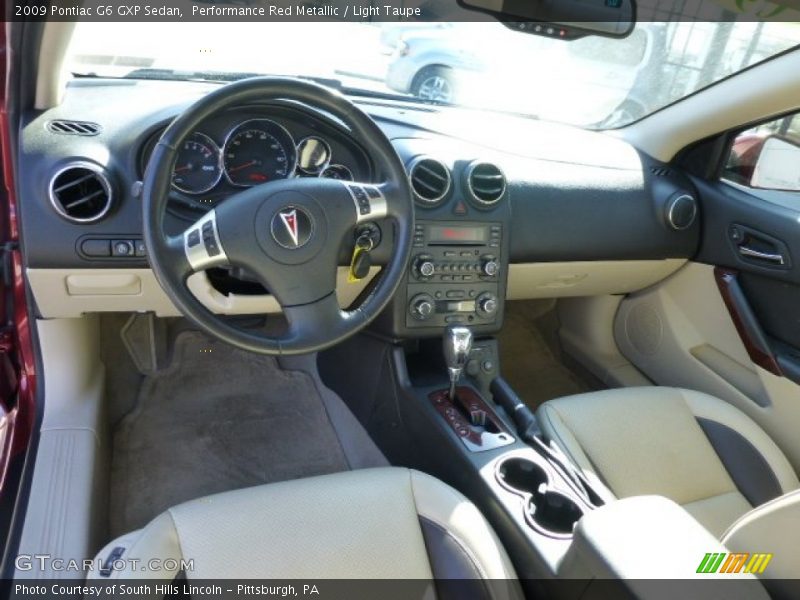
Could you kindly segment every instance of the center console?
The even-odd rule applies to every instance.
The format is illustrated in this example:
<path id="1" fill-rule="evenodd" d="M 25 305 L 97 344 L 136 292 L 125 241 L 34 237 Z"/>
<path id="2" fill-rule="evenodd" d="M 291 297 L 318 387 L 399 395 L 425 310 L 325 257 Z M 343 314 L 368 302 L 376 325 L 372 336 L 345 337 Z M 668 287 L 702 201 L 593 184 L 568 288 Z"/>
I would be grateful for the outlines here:
<path id="1" fill-rule="evenodd" d="M 589 478 L 551 441 L 542 436 L 535 416 L 498 373 L 497 340 L 487 337 L 471 339 L 469 327 L 449 324 L 440 340 L 392 343 L 373 335 L 361 339 L 361 353 L 342 346 L 320 363 L 323 375 L 355 410 L 391 463 L 424 470 L 458 489 L 480 508 L 499 536 L 511 559 L 527 597 L 560 600 L 585 600 L 589 598 L 649 599 L 671 597 L 689 600 L 712 598 L 767 598 L 758 578 L 695 580 L 697 565 L 705 554 L 729 551 L 682 507 L 666 499 L 648 496 L 616 500 L 604 486 Z M 652 561 L 652 545 L 667 549 L 670 561 Z M 495 364 L 489 373 L 479 368 L 487 358 Z M 679 578 L 680 589 L 663 578 Z M 359 376 L 359 386 L 352 386 L 353 377 Z"/>

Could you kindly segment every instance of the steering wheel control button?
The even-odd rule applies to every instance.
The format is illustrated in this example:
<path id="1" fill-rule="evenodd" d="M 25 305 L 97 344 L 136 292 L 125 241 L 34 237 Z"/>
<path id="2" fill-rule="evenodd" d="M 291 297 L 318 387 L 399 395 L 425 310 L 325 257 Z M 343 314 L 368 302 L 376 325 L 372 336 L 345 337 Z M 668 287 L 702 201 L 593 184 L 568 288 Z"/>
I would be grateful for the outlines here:
<path id="1" fill-rule="evenodd" d="M 211 258 L 219 255 L 221 251 L 216 241 L 216 237 L 214 231 L 214 225 L 212 221 L 207 221 L 202 226 L 202 237 L 206 252 Z"/>
<path id="2" fill-rule="evenodd" d="M 271 234 L 276 243 L 282 247 L 291 250 L 299 249 L 304 246 L 311 240 L 314 230 L 314 221 L 311 215 L 306 210 L 299 206 L 286 206 L 278 211 L 271 220 Z"/>
<path id="3" fill-rule="evenodd" d="M 357 214 L 357 222 L 382 218 L 386 216 L 388 212 L 386 201 L 378 187 L 372 186 L 365 186 L 354 184 L 345 184 L 356 206 Z"/>
<path id="4" fill-rule="evenodd" d="M 216 226 L 216 213 L 213 209 L 205 215 L 184 233 L 184 251 L 188 261 L 193 270 L 200 271 L 219 264 L 227 263 L 227 257 L 222 248 Z"/>
<path id="5" fill-rule="evenodd" d="M 214 257 L 218 256 L 221 252 L 218 246 L 214 241 L 212 237 L 211 239 L 204 240 L 205 246 L 207 252 L 210 257 Z"/>

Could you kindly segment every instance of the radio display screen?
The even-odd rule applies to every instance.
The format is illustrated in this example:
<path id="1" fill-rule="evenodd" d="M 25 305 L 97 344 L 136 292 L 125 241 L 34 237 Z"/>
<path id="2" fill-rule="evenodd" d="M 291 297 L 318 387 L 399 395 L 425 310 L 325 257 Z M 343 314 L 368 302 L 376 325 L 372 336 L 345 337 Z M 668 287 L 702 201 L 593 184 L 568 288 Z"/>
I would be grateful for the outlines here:
<path id="1" fill-rule="evenodd" d="M 472 244 L 479 245 L 485 244 L 488 240 L 488 227 L 482 226 L 438 226 L 432 225 L 428 227 L 428 243 L 439 245 L 449 244 L 456 245 L 468 245 Z"/>

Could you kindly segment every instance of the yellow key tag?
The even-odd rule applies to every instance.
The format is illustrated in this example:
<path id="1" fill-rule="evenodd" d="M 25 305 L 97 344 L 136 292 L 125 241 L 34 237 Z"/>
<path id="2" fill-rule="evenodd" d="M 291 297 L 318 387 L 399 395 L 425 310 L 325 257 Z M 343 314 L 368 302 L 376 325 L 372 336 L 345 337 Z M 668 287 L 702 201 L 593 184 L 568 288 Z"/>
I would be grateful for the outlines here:
<path id="1" fill-rule="evenodd" d="M 355 246 L 349 269 L 347 279 L 348 283 L 355 283 L 363 279 L 363 277 L 359 277 L 356 272 L 356 269 L 359 258 L 366 250 L 365 248 L 359 246 Z"/>

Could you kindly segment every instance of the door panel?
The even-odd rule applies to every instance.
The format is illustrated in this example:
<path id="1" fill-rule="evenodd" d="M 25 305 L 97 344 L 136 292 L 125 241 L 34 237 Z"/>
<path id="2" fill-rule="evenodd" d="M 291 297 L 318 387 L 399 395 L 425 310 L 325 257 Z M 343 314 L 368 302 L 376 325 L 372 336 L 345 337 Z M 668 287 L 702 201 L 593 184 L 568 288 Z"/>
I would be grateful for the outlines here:
<path id="1" fill-rule="evenodd" d="M 800 266 L 796 260 L 800 255 L 800 237 L 798 227 L 800 211 L 790 208 L 789 202 L 778 202 L 754 195 L 742 187 L 721 181 L 713 182 L 692 178 L 700 197 L 703 219 L 703 232 L 697 262 L 721 266 L 778 280 L 800 285 Z M 741 248 L 750 246 L 751 238 L 757 238 L 752 244 L 757 249 L 784 255 L 784 265 L 767 260 L 759 260 L 741 253 Z M 782 198 L 790 193 L 779 193 Z M 800 209 L 800 201 L 796 203 Z"/>
<path id="2" fill-rule="evenodd" d="M 745 294 L 765 333 L 771 338 L 800 349 L 800 286 L 773 278 L 745 271 L 738 276 L 740 283 Z"/>
<path id="3" fill-rule="evenodd" d="M 751 312 L 754 317 L 754 334 L 743 338 L 747 347 L 754 339 L 763 338 L 767 344 L 758 344 L 769 356 L 761 361 L 751 354 L 755 363 L 766 367 L 765 362 L 774 362 L 779 368 L 769 370 L 800 383 L 800 262 L 800 230 L 800 194 L 793 192 L 774 192 L 762 190 L 749 190 L 741 186 L 724 182 L 707 182 L 695 179 L 704 212 L 703 237 L 697 260 L 728 269 L 733 274 L 743 296 L 744 310 Z M 743 248 L 756 248 L 769 258 L 741 253 Z M 796 202 L 797 210 L 791 207 L 792 201 Z"/>

